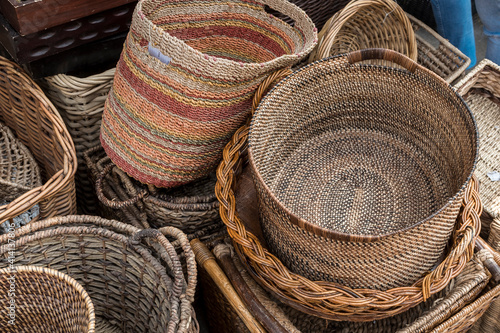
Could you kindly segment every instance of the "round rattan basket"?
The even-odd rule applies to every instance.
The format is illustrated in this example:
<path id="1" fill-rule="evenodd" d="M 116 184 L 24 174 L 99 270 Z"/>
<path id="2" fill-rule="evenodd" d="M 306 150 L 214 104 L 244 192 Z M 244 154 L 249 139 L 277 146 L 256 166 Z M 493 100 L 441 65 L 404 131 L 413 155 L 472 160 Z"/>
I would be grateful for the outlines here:
<path id="1" fill-rule="evenodd" d="M 37 85 L 15 64 L 5 59 L 0 57 L 0 121 L 4 122 L 24 145 L 28 147 L 38 164 L 40 169 L 43 185 L 34 188 L 20 196 L 6 205 L 0 206 L 0 222 L 14 218 L 37 204 L 40 210 L 39 217 L 44 218 L 60 215 L 76 214 L 76 205 L 74 181 L 74 175 L 77 165 L 74 145 L 61 117 Z"/>
<path id="2" fill-rule="evenodd" d="M 477 133 L 473 116 L 465 103 L 442 79 L 399 53 L 382 49 L 372 49 L 317 62 L 287 77 L 263 99 L 253 118 L 249 136 L 249 158 L 259 197 L 262 228 L 270 249 L 293 271 L 310 279 L 335 282 L 354 288 L 371 288 L 380 290 L 411 285 L 435 265 L 442 254 L 452 232 L 466 188 L 476 164 L 477 152 Z M 361 60 L 382 59 L 396 62 L 408 70 L 355 64 Z"/>
<path id="3" fill-rule="evenodd" d="M 272 292 L 282 301 L 301 311 L 330 320 L 367 321 L 382 319 L 398 314 L 421 303 L 447 286 L 451 279 L 459 274 L 463 269 L 465 264 L 472 256 L 475 241 L 480 231 L 480 216 L 482 212 L 482 206 L 478 193 L 478 182 L 472 177 L 463 195 L 462 213 L 455 226 L 450 249 L 439 264 L 412 285 L 383 291 L 372 289 L 353 289 L 335 282 L 321 281 L 314 281 L 293 272 L 268 250 L 268 246 L 259 237 L 255 230 L 247 228 L 242 222 L 236 207 L 234 188 L 236 184 L 236 176 L 241 173 L 241 167 L 245 162 L 249 126 L 245 125 L 238 130 L 224 150 L 224 158 L 217 171 L 218 181 L 216 185 L 216 194 L 221 204 L 220 209 L 221 218 L 228 228 L 228 232 L 232 239 L 239 257 L 260 284 Z M 255 110 L 267 88 L 275 80 L 288 75 L 290 71 L 279 71 L 265 80 L 255 95 L 253 106 Z M 408 59 L 408 63 L 414 64 Z"/>
<path id="4" fill-rule="evenodd" d="M 384 48 L 394 50 L 407 56 L 413 60 L 417 61 L 417 43 L 411 22 L 401 7 L 392 0 L 353 0 L 328 20 L 318 35 L 318 44 L 309 57 L 310 63 L 331 55 L 336 55 L 368 48 Z"/>
<path id="5" fill-rule="evenodd" d="M 10 201 L 33 188 L 41 185 L 40 172 L 38 166 L 31 153 L 27 147 L 19 141 L 8 127 L 0 123 L 0 201 Z"/>
<path id="6" fill-rule="evenodd" d="M 160 231 L 152 229 L 139 229 L 123 223 L 92 216 L 79 215 L 53 218 L 34 222 L 15 231 L 16 248 L 15 261 L 16 265 L 25 265 L 48 266 L 71 276 L 83 286 L 91 298 L 95 308 L 96 320 L 96 332 L 138 332 L 145 333 L 178 332 L 198 332 L 199 330 L 192 304 L 195 292 L 197 271 L 193 252 L 185 235 L 178 229 L 171 227 L 164 228 Z M 2 235 L 0 239 L 0 267 L 8 266 L 10 246 L 9 235 Z M 186 262 L 186 271 L 183 272 L 181 260 Z M 175 252 L 178 246 L 180 253 Z M 173 240 L 172 244 L 166 237 Z"/>
<path id="7" fill-rule="evenodd" d="M 49 268 L 32 266 L 16 266 L 13 270 L 9 268 L 0 269 L 0 293 L 4 296 L 0 297 L 0 313 L 3 318 L 0 322 L 0 328 L 2 332 L 7 333 L 32 332 L 49 333 L 95 333 L 95 317 L 93 303 L 84 288 L 70 276 Z"/>

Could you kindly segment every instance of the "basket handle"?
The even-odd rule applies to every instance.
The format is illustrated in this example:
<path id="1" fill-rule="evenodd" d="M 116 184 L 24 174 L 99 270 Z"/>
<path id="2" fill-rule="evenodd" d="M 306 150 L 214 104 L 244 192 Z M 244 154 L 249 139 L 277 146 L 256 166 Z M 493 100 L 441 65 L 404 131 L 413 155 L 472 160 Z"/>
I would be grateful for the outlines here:
<path id="1" fill-rule="evenodd" d="M 347 61 L 351 64 L 366 60 L 383 60 L 390 61 L 403 67 L 412 73 L 420 66 L 411 59 L 404 55 L 400 53 L 393 50 L 380 48 L 371 48 L 369 49 L 365 49 L 352 52 L 347 55 Z"/>
<path id="2" fill-rule="evenodd" d="M 106 206 L 115 209 L 119 209 L 131 206 L 138 202 L 148 195 L 148 191 L 144 189 L 136 195 L 131 197 L 132 198 L 122 201 L 114 199 L 111 200 L 104 195 L 103 189 L 102 185 L 105 178 L 115 166 L 115 165 L 111 163 L 104 168 L 98 175 L 96 181 L 95 187 L 97 196 L 100 202 Z"/>

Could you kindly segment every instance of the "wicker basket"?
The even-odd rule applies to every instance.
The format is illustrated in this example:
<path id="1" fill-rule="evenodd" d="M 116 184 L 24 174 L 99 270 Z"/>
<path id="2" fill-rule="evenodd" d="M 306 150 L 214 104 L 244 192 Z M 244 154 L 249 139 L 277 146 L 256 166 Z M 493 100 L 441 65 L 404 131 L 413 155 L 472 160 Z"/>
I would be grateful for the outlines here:
<path id="1" fill-rule="evenodd" d="M 451 249 L 444 260 L 426 275 L 410 286 L 380 291 L 372 289 L 353 289 L 333 282 L 321 281 L 314 282 L 292 272 L 275 256 L 269 252 L 254 230 L 246 229 L 238 216 L 243 212 L 237 211 L 233 189 L 237 182 L 235 178 L 244 162 L 243 157 L 247 148 L 248 127 L 244 126 L 238 130 L 225 148 L 223 160 L 218 169 L 218 181 L 216 185 L 216 194 L 221 204 L 220 211 L 221 218 L 228 228 L 229 233 L 243 262 L 252 268 L 251 271 L 259 283 L 269 289 L 282 301 L 304 312 L 332 320 L 368 321 L 386 318 L 402 312 L 420 303 L 441 290 L 449 283 L 450 279 L 458 275 L 472 255 L 474 243 L 480 229 L 481 202 L 477 193 L 478 185 L 474 178 L 469 182 L 463 200 L 463 213 L 456 226 Z M 265 80 L 254 99 L 255 107 L 266 89 L 274 80 L 288 73 L 280 72 Z M 351 57 L 361 55 L 360 60 L 367 51 L 353 53 Z M 326 61 L 334 61 L 342 58 L 334 58 Z M 394 53 L 385 50 L 385 55 Z M 396 70 L 400 73 L 409 73 L 405 71 Z M 323 255 L 327 247 L 322 247 Z M 424 260 L 419 260 L 418 265 L 422 264 Z M 413 64 L 408 58 L 407 62 Z"/>
<path id="2" fill-rule="evenodd" d="M 309 63 L 332 55 L 336 55 L 369 48 L 382 48 L 391 49 L 406 55 L 413 60 L 417 60 L 417 44 L 411 23 L 403 10 L 393 0 L 353 0 L 340 11 L 330 18 L 318 35 L 318 44 L 309 57 Z"/>
<path id="3" fill-rule="evenodd" d="M 485 210 L 492 218 L 500 220 L 500 181 L 494 181 L 495 171 L 500 178 L 500 67 L 489 60 L 485 59 L 478 64 L 465 78 L 454 86 L 458 93 L 462 95 L 476 118 L 479 133 L 480 133 L 479 157 L 476 173 L 480 182 L 481 188 L 481 196 Z"/>
<path id="4" fill-rule="evenodd" d="M 125 210 L 128 217 L 122 221 L 138 221 L 145 228 L 153 227 L 158 228 L 166 226 L 174 226 L 184 231 L 190 239 L 195 238 L 207 239 L 218 235 L 222 231 L 223 226 L 218 213 L 219 204 L 215 196 L 214 189 L 216 180 L 215 175 L 176 189 L 159 189 L 152 186 L 147 187 L 132 179 L 112 163 L 99 145 L 85 152 L 84 158 L 91 173 L 91 178 L 94 182 L 102 213 L 109 218 L 118 218 Z"/>
<path id="5" fill-rule="evenodd" d="M 249 137 L 249 158 L 258 192 L 262 227 L 267 243 L 274 254 L 296 273 L 313 280 L 336 282 L 354 288 L 371 288 L 381 290 L 411 285 L 437 263 L 451 235 L 464 193 L 475 166 L 477 151 L 477 134 L 472 114 L 460 97 L 443 81 L 434 74 L 394 51 L 374 49 L 317 62 L 289 76 L 268 94 L 260 104 L 252 121 Z M 373 59 L 391 60 L 408 69 L 404 71 L 367 65 L 356 65 L 359 61 Z"/>
<path id="6" fill-rule="evenodd" d="M 30 266 L 16 266 L 14 270 L 8 268 L 0 269 L 1 282 L 0 287 L 0 293 L 4 296 L 0 297 L 0 313 L 2 317 L 0 328 L 3 333 L 35 332 L 44 333 L 95 333 L 95 317 L 93 304 L 88 294 L 79 283 L 67 275 L 49 268 Z"/>
<path id="7" fill-rule="evenodd" d="M 30 190 L 41 185 L 40 172 L 37 164 L 29 150 L 26 146 L 17 140 L 11 130 L 6 126 L 0 123 L 0 201 L 10 201 Z"/>
<path id="8" fill-rule="evenodd" d="M 204 299 L 207 309 L 211 314 L 207 321 L 212 332 L 253 332 L 252 328 L 257 326 L 256 322 L 260 323 L 266 332 L 304 332 L 325 333 L 329 332 L 350 333 L 417 333 L 430 332 L 444 322 L 454 314 L 459 312 L 475 299 L 488 283 L 489 275 L 481 260 L 481 256 L 477 255 L 466 264 L 466 268 L 447 287 L 427 301 L 399 315 L 382 320 L 363 323 L 328 321 L 299 312 L 278 301 L 258 286 L 233 253 L 232 248 L 225 244 L 218 244 L 211 253 L 207 248 L 195 240 L 191 242 L 193 250 L 199 265 L 200 282 L 203 286 Z M 244 196 L 240 193 L 235 193 L 239 199 Z M 470 321 L 470 317 L 463 320 Z"/>
<path id="9" fill-rule="evenodd" d="M 404 13 L 400 7 L 389 0 L 355 0 L 331 18 L 318 35 L 319 43 L 315 50 L 311 53 L 310 62 L 334 55 L 371 47 L 384 47 L 398 51 L 417 61 L 421 65 L 431 70 L 450 83 L 462 75 L 470 63 L 470 59 L 454 46 L 421 21 L 410 15 Z M 387 17 L 386 13 L 392 13 Z"/>
<path id="10" fill-rule="evenodd" d="M 96 332 L 184 332 L 198 332 L 198 326 L 192 306 L 196 284 L 196 263 L 187 239 L 180 230 L 170 227 L 164 228 L 160 231 L 152 229 L 143 230 L 115 221 L 106 220 L 98 217 L 81 215 L 48 219 L 17 229 L 15 233 L 16 245 L 15 263 L 49 267 L 68 274 L 80 283 L 89 294 L 95 307 L 96 319 Z M 9 248 L 8 235 L 0 236 L 0 254 L 2 267 L 7 266 Z M 174 248 L 175 244 L 169 242 L 163 235 L 173 239 L 181 246 L 187 265 L 187 278 L 183 273 L 181 261 Z"/>
<path id="11" fill-rule="evenodd" d="M 76 159 L 74 145 L 64 123 L 50 101 L 45 96 L 39 88 L 18 66 L 0 57 L 0 121 L 4 122 L 16 135 L 19 140 L 29 148 L 39 165 L 42 179 L 46 183 L 27 192 L 6 205 L 0 206 L 0 222 L 14 218 L 38 203 L 40 210 L 40 218 L 44 218 L 59 215 L 76 214 L 76 206 L 74 182 L 74 174 L 76 170 Z"/>
<path id="12" fill-rule="evenodd" d="M 78 168 L 75 177 L 78 207 L 82 212 L 95 214 L 97 210 L 97 201 L 92 184 L 89 179 L 83 156 L 84 151 L 99 144 L 99 136 L 103 109 L 106 98 L 112 85 L 115 69 L 113 68 L 102 73 L 83 78 L 62 74 L 45 78 L 42 85 L 48 98 L 54 103 L 61 115 L 72 137 L 75 146 L 78 163 Z"/>

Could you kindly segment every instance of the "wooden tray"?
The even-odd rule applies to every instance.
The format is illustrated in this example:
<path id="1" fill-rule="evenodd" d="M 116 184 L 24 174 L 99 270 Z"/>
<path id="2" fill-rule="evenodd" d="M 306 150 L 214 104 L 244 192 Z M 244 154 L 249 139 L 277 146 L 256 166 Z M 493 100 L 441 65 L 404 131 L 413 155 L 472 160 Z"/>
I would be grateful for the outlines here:
<path id="1" fill-rule="evenodd" d="M 25 35 L 40 31 L 53 27 L 81 18 L 113 8 L 129 3 L 135 3 L 137 0 L 109 0 L 105 1 L 99 0 L 0 0 L 0 12 L 5 16 L 8 21 L 21 35 Z"/>
<path id="2" fill-rule="evenodd" d="M 114 35 L 129 29 L 133 11 L 135 7 L 135 3 L 130 3 L 125 5 L 54 27 L 42 31 L 29 34 L 25 36 L 20 35 L 7 21 L 4 16 L 0 15 L 0 42 L 7 50 L 14 60 L 18 63 L 23 64 L 56 54 L 73 48 L 82 45 Z"/>

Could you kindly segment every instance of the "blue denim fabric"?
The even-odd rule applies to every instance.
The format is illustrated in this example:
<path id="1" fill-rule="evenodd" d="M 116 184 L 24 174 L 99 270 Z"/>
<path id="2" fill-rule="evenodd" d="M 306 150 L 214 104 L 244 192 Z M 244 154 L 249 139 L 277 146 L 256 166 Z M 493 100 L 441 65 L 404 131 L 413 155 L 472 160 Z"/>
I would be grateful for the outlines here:
<path id="1" fill-rule="evenodd" d="M 474 31 L 472 17 L 472 11 L 471 0 L 431 0 L 433 11 L 437 26 L 438 33 L 449 41 L 471 59 L 471 63 L 469 68 L 473 67 L 476 63 L 476 53 Z"/>
<path id="2" fill-rule="evenodd" d="M 491 60 L 500 65 L 500 0 L 476 0 L 476 8 L 479 16 L 484 26 L 484 33 L 488 38 L 487 42 L 487 46 L 486 57 Z"/>

